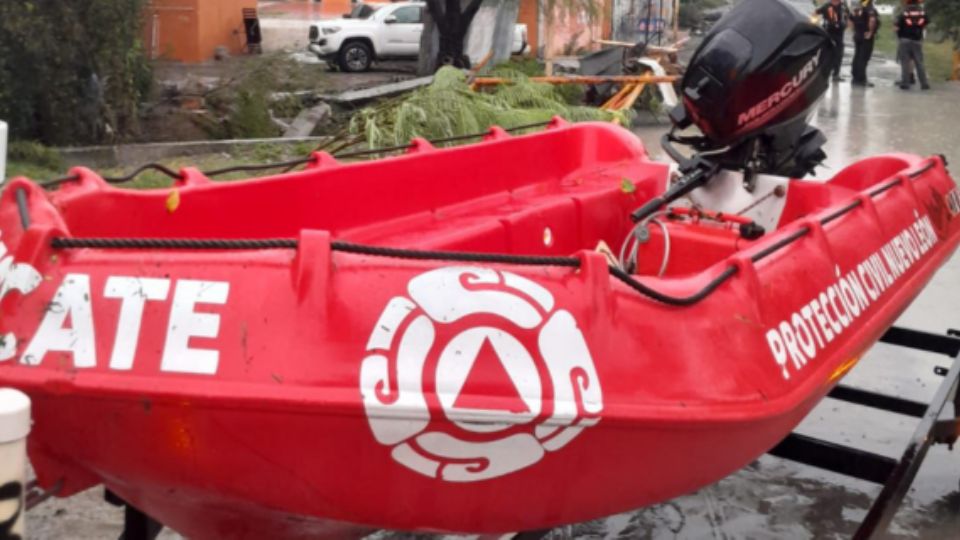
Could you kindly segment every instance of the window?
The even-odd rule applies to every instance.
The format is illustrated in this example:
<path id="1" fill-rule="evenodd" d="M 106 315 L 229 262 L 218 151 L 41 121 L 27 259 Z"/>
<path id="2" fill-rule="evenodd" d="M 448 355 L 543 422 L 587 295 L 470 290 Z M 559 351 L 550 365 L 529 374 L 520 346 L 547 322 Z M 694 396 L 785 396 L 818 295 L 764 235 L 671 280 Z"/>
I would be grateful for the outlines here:
<path id="1" fill-rule="evenodd" d="M 369 5 L 369 4 L 360 3 L 355 5 L 350 14 L 348 18 L 359 19 L 369 19 L 376 11 L 378 7 Z"/>
<path id="2" fill-rule="evenodd" d="M 398 9 L 392 13 L 396 20 L 397 23 L 418 24 L 422 22 L 421 17 L 421 7 L 417 6 L 407 6 Z"/>

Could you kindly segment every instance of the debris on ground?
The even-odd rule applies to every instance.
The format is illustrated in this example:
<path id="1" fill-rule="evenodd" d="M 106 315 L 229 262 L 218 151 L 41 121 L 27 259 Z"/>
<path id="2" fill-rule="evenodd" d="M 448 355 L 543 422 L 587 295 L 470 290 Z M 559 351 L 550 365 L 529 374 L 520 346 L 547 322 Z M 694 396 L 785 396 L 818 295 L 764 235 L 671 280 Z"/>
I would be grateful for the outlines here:
<path id="1" fill-rule="evenodd" d="M 441 139 L 482 132 L 495 125 L 506 128 L 548 121 L 556 115 L 571 121 L 628 121 L 630 113 L 606 111 L 572 102 L 554 85 L 533 80 L 520 73 L 514 73 L 509 84 L 499 85 L 487 91 L 473 91 L 465 73 L 457 68 L 444 67 L 437 72 L 432 83 L 401 97 L 386 100 L 357 112 L 352 118 L 342 140 L 352 144 L 365 142 L 371 147 L 394 146 L 408 143 L 413 138 Z"/>
<path id="2" fill-rule="evenodd" d="M 324 96 L 325 100 L 340 104 L 354 105 L 375 100 L 394 96 L 429 85 L 433 82 L 434 76 L 428 76 L 417 78 L 404 80 L 380 85 L 369 88 L 356 90 L 349 90 L 336 95 Z"/>
<path id="3" fill-rule="evenodd" d="M 320 104 L 302 111 L 293 121 L 284 132 L 283 138 L 290 138 L 307 137 L 311 135 L 318 124 L 325 118 L 332 114 L 332 109 L 327 103 L 321 103 Z"/>

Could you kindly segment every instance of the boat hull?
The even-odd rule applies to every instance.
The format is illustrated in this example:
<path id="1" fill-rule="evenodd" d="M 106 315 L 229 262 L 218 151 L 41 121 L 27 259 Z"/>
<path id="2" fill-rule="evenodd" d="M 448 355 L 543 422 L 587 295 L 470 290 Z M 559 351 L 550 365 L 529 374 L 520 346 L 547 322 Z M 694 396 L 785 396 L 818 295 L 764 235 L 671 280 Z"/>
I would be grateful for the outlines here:
<path id="1" fill-rule="evenodd" d="M 46 194 L 24 179 L 15 180 L 3 194 L 0 224 L 4 246 L 1 334 L 6 336 L 0 382 L 27 391 L 36 405 L 29 450 L 41 483 L 68 495 L 102 482 L 125 499 L 189 537 L 345 537 L 371 528 L 496 533 L 536 529 L 608 515 L 663 501 L 717 481 L 768 451 L 794 428 L 908 306 L 960 243 L 960 196 L 939 158 L 890 156 L 858 163 L 820 187 L 792 181 L 781 227 L 755 242 L 731 236 L 735 250 L 697 270 L 695 258 L 670 262 L 680 275 L 617 279 L 600 253 L 581 249 L 574 258 L 504 260 L 477 255 L 467 262 L 440 254 L 385 252 L 332 242 L 329 230 L 301 230 L 294 246 L 257 249 L 215 246 L 137 248 L 133 246 L 65 247 L 53 239 L 92 236 L 94 225 L 71 218 L 71 212 L 101 204 L 162 205 L 171 230 L 187 227 L 170 207 L 170 192 L 127 193 L 93 183 Z M 552 133 L 397 158 L 387 165 L 444 170 L 511 145 L 541 144 L 589 132 L 608 143 L 593 146 L 603 160 L 534 187 L 511 203 L 495 202 L 501 226 L 516 247 L 525 230 L 538 233 L 534 255 L 553 255 L 567 233 L 594 244 L 589 227 L 628 230 L 599 210 L 632 206 L 637 195 L 622 186 L 621 170 L 641 179 L 639 192 L 663 187 L 667 170 L 648 161 L 632 135 L 609 128 L 556 126 Z M 433 212 L 458 216 L 421 229 L 420 245 L 444 247 L 494 238 L 484 224 L 466 224 L 459 211 L 484 217 L 486 198 Z M 245 185 L 181 185 L 176 196 L 186 216 L 208 196 L 230 201 Z M 324 170 L 253 183 L 250 194 L 283 182 L 323 181 Z M 670 223 L 680 259 L 696 224 Z M 31 221 L 24 229 L 15 196 L 25 190 Z M 636 283 L 670 297 L 665 302 L 639 292 Z M 369 228 L 335 235 L 350 238 L 376 234 Z"/>

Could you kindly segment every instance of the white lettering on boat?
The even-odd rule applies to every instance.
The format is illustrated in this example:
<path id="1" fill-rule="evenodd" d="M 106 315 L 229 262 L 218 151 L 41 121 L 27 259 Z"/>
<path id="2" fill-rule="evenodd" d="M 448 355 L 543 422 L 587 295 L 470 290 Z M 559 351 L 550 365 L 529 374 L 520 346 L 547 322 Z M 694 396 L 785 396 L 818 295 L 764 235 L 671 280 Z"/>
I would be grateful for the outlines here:
<path id="1" fill-rule="evenodd" d="M 8 250 L 4 243 L 0 241 L 0 302 L 11 292 L 16 291 L 24 295 L 33 291 L 41 283 L 41 277 L 35 268 L 28 264 L 14 262 L 12 255 L 8 255 Z M 5 334 L 0 334 L 0 362 L 12 359 L 16 355 L 18 340 L 12 332 Z"/>
<path id="2" fill-rule="evenodd" d="M 108 279 L 104 293 L 105 298 L 120 299 L 122 303 L 117 327 L 118 327 L 109 366 L 116 370 L 131 370 L 139 339 L 144 309 L 147 301 L 161 301 L 166 300 L 170 285 L 169 280 L 163 279 L 142 278 L 113 276 Z"/>
<path id="3" fill-rule="evenodd" d="M 952 216 L 960 215 L 960 186 L 950 191 L 947 195 L 947 204 Z"/>
<path id="4" fill-rule="evenodd" d="M 220 351 L 213 349 L 193 348 L 188 345 L 192 337 L 217 338 L 220 326 L 220 314 L 195 311 L 198 304 L 225 305 L 229 294 L 229 283 L 213 281 L 178 280 L 175 285 L 160 369 L 165 372 L 213 375 L 217 372 Z M 47 308 L 45 315 L 22 357 L 21 364 L 39 365 L 47 354 L 53 352 L 71 353 L 75 368 L 93 368 L 98 365 L 94 311 L 90 276 L 85 274 L 67 274 Z M 117 321 L 116 334 L 108 366 L 114 370 L 131 370 L 139 341 L 146 302 L 167 300 L 171 284 L 170 279 L 112 276 L 107 279 L 103 294 L 103 298 L 120 300 L 120 311 Z"/>
<path id="5" fill-rule="evenodd" d="M 832 342 L 849 328 L 924 255 L 940 240 L 928 216 L 923 216 L 896 235 L 892 239 L 844 275 L 837 268 L 838 280 L 812 297 L 809 302 L 766 333 L 766 338 L 773 357 L 785 380 L 790 380 L 791 371 L 799 372 Z"/>
<path id="6" fill-rule="evenodd" d="M 781 106 L 787 104 L 790 97 L 799 90 L 805 88 L 809 82 L 813 80 L 811 76 L 816 70 L 819 65 L 822 54 L 822 48 L 803 68 L 780 88 L 767 97 L 754 105 L 747 111 L 738 115 L 738 127 L 763 121 L 777 112 Z"/>

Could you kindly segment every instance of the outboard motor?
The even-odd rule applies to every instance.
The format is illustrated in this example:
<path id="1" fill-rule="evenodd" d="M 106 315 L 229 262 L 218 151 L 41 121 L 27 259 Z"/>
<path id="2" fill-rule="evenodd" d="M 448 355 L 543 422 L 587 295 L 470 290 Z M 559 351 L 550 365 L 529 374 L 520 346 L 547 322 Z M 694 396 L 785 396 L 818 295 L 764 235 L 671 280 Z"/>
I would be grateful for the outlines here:
<path id="1" fill-rule="evenodd" d="M 826 32 L 811 22 L 809 17 L 780 0 L 743 0 L 715 24 L 693 56 L 681 84 L 682 103 L 669 114 L 675 127 L 663 139 L 664 150 L 678 162 L 685 177 L 662 196 L 653 200 L 632 215 L 638 220 L 705 183 L 721 169 L 743 171 L 746 187 L 751 190 L 751 180 L 757 173 L 800 178 L 811 172 L 827 157 L 820 147 L 827 141 L 822 133 L 807 124 L 809 112 L 829 86 L 829 60 L 834 53 L 833 44 Z M 673 143 L 689 146 L 694 152 L 690 158 L 681 154 Z M 701 134 L 682 136 L 677 132 L 695 125 Z"/>

